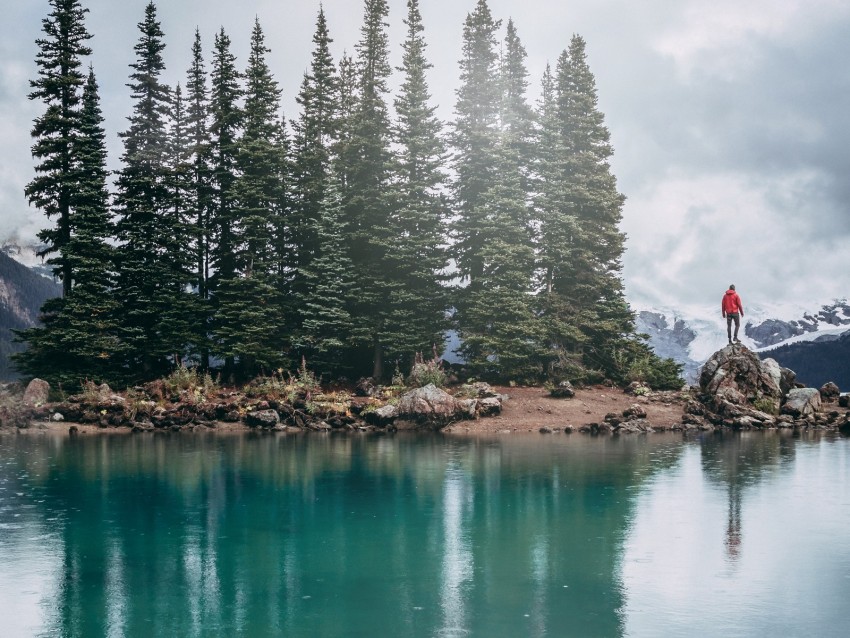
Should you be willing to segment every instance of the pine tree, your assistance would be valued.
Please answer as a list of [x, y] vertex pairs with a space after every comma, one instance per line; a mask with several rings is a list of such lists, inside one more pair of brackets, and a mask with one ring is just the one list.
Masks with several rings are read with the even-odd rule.
[[388, 92], [387, 81], [391, 70], [388, 60], [388, 42], [385, 23], [388, 12], [386, 0], [365, 0], [365, 12], [360, 41], [357, 45], [358, 98], [351, 119], [347, 124], [350, 135], [342, 161], [347, 164], [343, 194], [343, 208], [348, 240], [348, 250], [357, 287], [352, 312], [355, 327], [352, 335], [353, 343], [371, 350], [373, 363], [372, 376], [382, 378], [388, 325], [384, 295], [389, 227], [389, 211], [387, 191], [390, 175], [390, 124], [386, 98]]
[[408, 0], [407, 31], [401, 71], [405, 77], [394, 106], [399, 119], [394, 129], [394, 140], [397, 150], [390, 231], [391, 248], [387, 254], [389, 285], [386, 303], [390, 312], [386, 337], [389, 353], [412, 361], [417, 352], [430, 352], [435, 344], [442, 346], [446, 329], [447, 289], [441, 284], [447, 265], [444, 224], [449, 211], [443, 196], [446, 179], [441, 167], [447, 153], [441, 136], [441, 124], [435, 115], [435, 107], [429, 105], [430, 94], [425, 73], [431, 66], [426, 60], [423, 27], [418, 0]]
[[88, 10], [81, 7], [78, 0], [50, 0], [51, 13], [42, 22], [42, 28], [46, 36], [35, 41], [39, 49], [36, 59], [38, 78], [29, 82], [32, 89], [29, 100], [41, 100], [46, 106], [45, 112], [34, 120], [32, 156], [39, 162], [35, 165], [36, 177], [26, 186], [25, 193], [30, 204], [36, 206], [50, 219], [55, 218], [55, 227], [41, 230], [38, 236], [45, 246], [38, 252], [41, 257], [59, 253], [47, 261], [53, 266], [54, 272], [62, 281], [64, 295], [70, 292], [73, 280], [73, 272], [64, 250], [71, 237], [71, 199], [74, 189], [75, 158], [73, 154], [75, 139], [79, 133], [81, 91], [85, 82], [82, 58], [91, 55], [91, 49], [85, 44], [91, 37], [84, 24], [84, 17]]
[[230, 49], [231, 41], [222, 28], [215, 38], [211, 78], [211, 123], [210, 127], [211, 147], [212, 195], [210, 224], [213, 240], [211, 251], [210, 266], [214, 273], [208, 282], [209, 288], [213, 295], [220, 281], [234, 278], [236, 273], [235, 204], [235, 185], [239, 175], [237, 167], [238, 138], [241, 131], [243, 114], [239, 104], [242, 94], [239, 84], [240, 75], [236, 68], [236, 60]]
[[66, 296], [48, 301], [42, 309], [42, 326], [19, 332], [19, 339], [29, 342], [28, 350], [16, 356], [16, 364], [22, 371], [74, 389], [85, 379], [105, 381], [115, 373], [115, 360], [120, 347], [116, 322], [116, 303], [112, 293], [113, 281], [112, 265], [114, 256], [109, 240], [113, 233], [109, 210], [109, 197], [106, 184], [107, 179], [105, 137], [97, 83], [91, 69], [83, 92], [79, 130], [72, 147], [75, 166], [73, 173], [73, 190], [70, 200], [70, 239], [63, 248], [70, 270], [74, 273], [73, 286]]
[[463, 34], [463, 57], [460, 62], [461, 74], [461, 86], [457, 91], [456, 118], [452, 137], [455, 173], [454, 194], [457, 218], [453, 225], [454, 255], [460, 276], [468, 282], [467, 290], [458, 292], [461, 297], [477, 289], [484, 266], [481, 252], [485, 246], [480, 234], [480, 228], [485, 214], [482, 203], [483, 196], [497, 178], [494, 172], [494, 157], [498, 138], [499, 110], [501, 99], [499, 84], [493, 80], [498, 77], [498, 59], [496, 35], [500, 22], [493, 19], [486, 0], [478, 0], [474, 11], [466, 17]]
[[347, 255], [345, 240], [345, 229], [341, 221], [342, 205], [337, 179], [332, 174], [323, 187], [324, 195], [319, 207], [319, 218], [315, 221], [316, 227], [313, 232], [317, 240], [317, 251], [303, 271], [304, 291], [297, 306], [302, 323], [296, 338], [296, 346], [309, 361], [312, 369], [319, 373], [331, 375], [340, 372], [344, 367], [340, 362], [339, 355], [346, 347], [353, 327], [351, 315], [348, 310], [352, 286], [352, 267]]
[[293, 123], [294, 132], [293, 149], [293, 214], [291, 219], [293, 270], [294, 279], [292, 286], [297, 305], [301, 303], [300, 298], [310, 293], [306, 288], [305, 274], [320, 251], [318, 232], [322, 206], [331, 172], [332, 154], [336, 136], [338, 101], [338, 78], [329, 49], [332, 40], [329, 36], [324, 11], [320, 8], [313, 40], [314, 48], [309, 72], [304, 75], [300, 91], [296, 99], [301, 108], [300, 118]]
[[525, 190], [530, 191], [529, 177], [531, 170], [535, 121], [535, 116], [526, 99], [528, 84], [528, 73], [525, 63], [527, 53], [519, 38], [513, 20], [508, 20], [500, 65], [499, 82], [501, 94], [499, 117], [500, 123], [500, 145], [509, 149], [522, 176]]
[[547, 341], [553, 345], [554, 367], [570, 369], [580, 361], [585, 367], [609, 372], [613, 366], [613, 352], [624, 336], [634, 332], [633, 317], [624, 299], [620, 272], [625, 238], [618, 228], [624, 197], [617, 191], [615, 178], [610, 171], [609, 160], [613, 152], [602, 113], [598, 110], [595, 80], [587, 65], [584, 39], [574, 35], [569, 48], [559, 58], [554, 82], [548, 95], [545, 87], [542, 131], [550, 150], [541, 166], [541, 206], [540, 261], [545, 291], [541, 296], [541, 314], [547, 326]]
[[129, 83], [135, 103], [129, 129], [120, 135], [124, 141], [123, 166], [117, 178], [116, 204], [119, 215], [117, 234], [121, 243], [116, 296], [121, 300], [122, 336], [127, 352], [126, 370], [129, 376], [142, 378], [161, 373], [170, 366], [169, 359], [181, 357], [191, 337], [191, 317], [186, 307], [189, 300], [184, 290], [187, 280], [181, 248], [185, 243], [183, 221], [175, 214], [169, 163], [169, 137], [167, 124], [171, 113], [171, 97], [169, 88], [159, 80], [164, 68], [162, 53], [164, 48], [163, 35], [153, 3], [146, 5], [144, 20], [138, 25], [142, 36], [134, 47], [137, 57]]
[[273, 369], [282, 364], [284, 357], [283, 299], [276, 284], [275, 232], [280, 232], [279, 219], [285, 212], [280, 210], [283, 170], [278, 115], [280, 91], [266, 63], [267, 48], [259, 21], [255, 21], [247, 70], [244, 75], [246, 82], [243, 122], [244, 130], [238, 144], [237, 163], [240, 173], [235, 185], [237, 250], [236, 257], [237, 272], [232, 279], [222, 279], [218, 311], [219, 324], [217, 334], [225, 355], [239, 360], [242, 373], [246, 375], [264, 369]]
[[210, 320], [209, 287], [212, 232], [211, 221], [213, 189], [212, 178], [212, 149], [209, 131], [210, 106], [207, 85], [207, 76], [204, 64], [200, 34], [197, 29], [192, 48], [192, 61], [187, 74], [187, 86], [185, 129], [187, 140], [189, 183], [187, 195], [187, 222], [190, 226], [191, 245], [194, 255], [194, 267], [195, 275], [193, 284], [197, 291], [198, 301], [198, 314], [195, 339], [201, 353], [201, 366], [205, 369], [209, 367], [209, 328]]
[[470, 285], [458, 306], [457, 318], [463, 343], [461, 350], [469, 365], [480, 373], [505, 379], [510, 377], [528, 381], [536, 380], [541, 376], [539, 323], [534, 312], [533, 299], [534, 250], [529, 191], [530, 158], [532, 125], [531, 111], [526, 102], [527, 74], [524, 61], [526, 54], [513, 25], [509, 21], [500, 70], [499, 131], [492, 161], [493, 181], [485, 187], [479, 198], [477, 237], [481, 244], [478, 254], [481, 269], [475, 286]]
[[[222, 301], [218, 293], [222, 282], [234, 280], [237, 274], [236, 253], [237, 248], [236, 229], [236, 200], [235, 187], [239, 174], [237, 166], [238, 138], [241, 131], [243, 114], [239, 103], [242, 93], [239, 83], [240, 75], [236, 68], [236, 59], [230, 50], [231, 42], [223, 28], [215, 36], [211, 75], [210, 116], [210, 149], [211, 195], [209, 218], [210, 252], [208, 266], [212, 274], [207, 281], [207, 291], [210, 298], [211, 327], [213, 332], [217, 332], [219, 321], [218, 314]], [[224, 375], [230, 377], [234, 371], [234, 357], [225, 355]], [[223, 348], [220, 343], [213, 343], [213, 349], [220, 352]]]

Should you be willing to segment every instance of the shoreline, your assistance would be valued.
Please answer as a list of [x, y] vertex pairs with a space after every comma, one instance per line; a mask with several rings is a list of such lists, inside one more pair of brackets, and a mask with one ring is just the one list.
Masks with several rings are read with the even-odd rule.
[[39, 409], [41, 418], [30, 420], [28, 427], [7, 426], [0, 431], [85, 435], [99, 433], [116, 434], [182, 432], [218, 433], [223, 434], [261, 432], [295, 434], [303, 432], [325, 432], [351, 434], [392, 433], [397, 431], [436, 432], [454, 435], [477, 435], [549, 433], [629, 434], [634, 433], [738, 431], [742, 429], [773, 431], [839, 431], [840, 423], [813, 420], [778, 423], [771, 427], [737, 428], [696, 419], [690, 414], [694, 399], [693, 389], [679, 391], [649, 392], [639, 397], [616, 387], [596, 386], [576, 388], [572, 398], [554, 398], [541, 386], [519, 387], [493, 386], [492, 391], [501, 397], [501, 409], [493, 414], [452, 421], [443, 427], [418, 427], [410, 423], [376, 422], [363, 414], [343, 427], [332, 427], [324, 421], [304, 422], [300, 426], [279, 422], [272, 426], [253, 424], [243, 418], [236, 420], [207, 419], [201, 422], [191, 420], [178, 424], [155, 425], [150, 422], [111, 424], [104, 419], [99, 422], [79, 422], [72, 419], [53, 420], [58, 404], [46, 404]]

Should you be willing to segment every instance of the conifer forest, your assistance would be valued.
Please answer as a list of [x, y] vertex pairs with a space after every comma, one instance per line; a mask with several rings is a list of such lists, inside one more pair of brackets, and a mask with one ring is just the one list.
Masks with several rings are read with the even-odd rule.
[[[22, 372], [72, 386], [90, 380], [129, 385], [167, 374], [177, 366], [196, 367], [236, 382], [305, 364], [324, 379], [388, 376], [445, 351], [448, 334], [455, 334], [465, 376], [522, 383], [642, 380], [660, 387], [680, 387], [678, 365], [655, 356], [635, 329], [620, 275], [625, 238], [619, 227], [624, 202], [609, 164], [613, 152], [582, 37], [573, 35], [545, 70], [531, 100], [525, 49], [516, 25], [492, 15], [486, 0], [473, 0], [464, 23], [452, 122], [438, 119], [428, 84], [428, 40], [417, 0], [408, 0], [403, 42], [389, 42], [387, 0], [365, 0], [360, 37], [350, 54], [334, 60], [324, 9], [317, 11], [310, 63], [299, 87], [280, 87], [267, 64], [273, 48], [257, 18], [250, 34], [216, 33], [211, 43], [198, 34], [185, 58], [185, 79], [174, 87], [163, 82], [165, 35], [153, 1], [140, 17], [127, 84], [133, 103], [123, 131], [106, 132], [82, 0], [51, 0], [40, 38], [29, 98], [40, 105], [31, 133], [35, 171], [24, 195], [49, 221], [39, 235], [44, 255], [64, 293], [43, 305], [40, 325], [17, 333], [28, 348], [15, 359]], [[124, 148], [116, 171], [108, 169], [106, 137], [118, 134]], [[250, 37], [250, 53], [244, 61], [232, 54], [231, 37]], [[280, 102], [284, 91], [296, 93], [299, 111], [284, 119]], [[400, 68], [390, 66], [390, 49], [402, 50]]]

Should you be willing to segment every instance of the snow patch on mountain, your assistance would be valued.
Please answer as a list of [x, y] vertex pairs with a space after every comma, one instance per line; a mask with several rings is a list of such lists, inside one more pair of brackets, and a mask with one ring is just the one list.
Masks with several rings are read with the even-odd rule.
[[[715, 305], [686, 305], [676, 308], [633, 305], [636, 314], [638, 331], [649, 335], [649, 342], [659, 356], [672, 358], [683, 365], [686, 380], [691, 383], [696, 381], [699, 368], [712, 354], [727, 344], [726, 320], [722, 317], [719, 300]], [[788, 343], [836, 339], [846, 332], [850, 332], [850, 306], [845, 298], [825, 305], [816, 311], [800, 304], [782, 303], [744, 304], [745, 313], [738, 336], [744, 345], [757, 352], [764, 352]]]

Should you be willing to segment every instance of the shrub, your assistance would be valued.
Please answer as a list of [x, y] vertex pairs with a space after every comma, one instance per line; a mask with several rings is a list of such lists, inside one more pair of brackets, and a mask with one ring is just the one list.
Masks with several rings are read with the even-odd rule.
[[778, 415], [778, 407], [776, 401], [767, 397], [762, 396], [757, 398], [753, 402], [753, 407], [762, 412], [773, 415]]
[[426, 361], [423, 357], [421, 353], [416, 353], [414, 362], [408, 380], [408, 384], [412, 387], [422, 387], [429, 384], [433, 384], [439, 388], [444, 387], [448, 378], [442, 367], [442, 362], [435, 350], [431, 359]]
[[674, 390], [679, 389], [683, 386], [684, 382], [681, 376], [683, 367], [682, 365], [669, 358], [665, 360], [654, 355], [636, 360], [630, 367], [626, 377], [627, 382], [638, 381], [646, 384], [656, 390]]
[[172, 396], [184, 393], [192, 395], [198, 400], [212, 393], [218, 389], [218, 384], [211, 376], [208, 372], [201, 374], [197, 368], [187, 368], [181, 364], [176, 368], [166, 377], [162, 381], [165, 391]]

